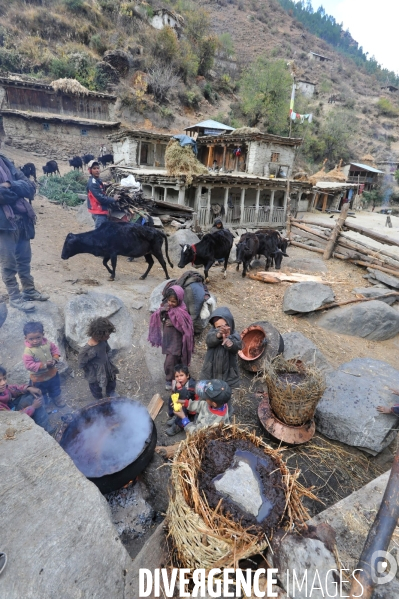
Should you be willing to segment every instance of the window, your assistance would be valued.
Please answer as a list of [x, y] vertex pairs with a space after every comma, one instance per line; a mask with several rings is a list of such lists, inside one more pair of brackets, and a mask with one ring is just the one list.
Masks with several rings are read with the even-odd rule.
[[43, 130], [47, 131], [51, 128], [50, 127], [48, 123], [44, 123], [42, 124]]
[[271, 157], [271, 162], [279, 162], [280, 157], [280, 153], [274, 152], [272, 152]]
[[88, 134], [88, 133], [87, 129], [81, 129], [81, 135], [83, 136], [87, 136]]
[[149, 145], [146, 143], [142, 143], [141, 147], [140, 156], [140, 164], [144, 164], [144, 165], [148, 164]]

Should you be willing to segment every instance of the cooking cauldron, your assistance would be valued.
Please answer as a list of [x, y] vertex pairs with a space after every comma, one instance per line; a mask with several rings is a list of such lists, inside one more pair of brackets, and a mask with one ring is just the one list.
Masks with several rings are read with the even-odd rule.
[[[141, 473], [152, 459], [157, 441], [157, 433], [155, 425], [145, 408], [137, 401], [127, 398], [120, 398], [112, 400], [106, 400], [87, 407], [79, 411], [65, 428], [59, 441], [60, 445], [73, 460], [78, 468], [85, 474], [87, 478], [97, 486], [102, 493], [108, 493], [119, 489], [128, 483]], [[139, 413], [143, 425], [139, 433], [143, 436], [143, 431], [149, 430], [148, 436], [143, 442], [141, 451], [132, 459], [130, 450], [133, 446], [136, 437], [134, 427], [138, 422], [137, 413]], [[103, 463], [101, 451], [106, 442], [108, 451], [115, 442], [115, 454], [110, 462]], [[85, 439], [86, 447], [89, 443], [89, 456], [81, 454], [79, 450], [81, 439]], [[103, 428], [98, 432], [95, 427], [99, 422]], [[93, 431], [92, 437], [87, 437], [88, 431]], [[118, 438], [119, 429], [123, 436]], [[129, 422], [129, 414], [133, 418]]]

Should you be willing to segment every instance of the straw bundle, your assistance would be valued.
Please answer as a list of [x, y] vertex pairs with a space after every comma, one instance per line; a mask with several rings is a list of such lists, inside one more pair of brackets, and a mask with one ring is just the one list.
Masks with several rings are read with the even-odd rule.
[[[324, 374], [315, 367], [307, 366], [295, 359], [286, 361], [280, 354], [271, 362], [267, 364], [262, 378], [267, 384], [271, 408], [278, 418], [285, 423], [292, 426], [300, 426], [313, 418], [316, 407], [324, 392], [326, 386]], [[293, 377], [289, 375], [298, 375]]]
[[167, 515], [169, 534], [173, 541], [175, 560], [182, 567], [193, 568], [236, 567], [237, 561], [263, 551], [268, 545], [269, 541], [264, 533], [251, 533], [230, 517], [228, 513], [223, 512], [222, 499], [215, 509], [210, 508], [205, 496], [199, 489], [198, 477], [207, 444], [213, 440], [229, 441], [236, 440], [247, 440], [273, 459], [281, 473], [286, 501], [284, 511], [278, 526], [288, 530], [303, 526], [309, 515], [302, 503], [302, 496], [317, 499], [311, 492], [299, 484], [297, 480], [300, 473], [297, 469], [292, 475], [281, 457], [282, 450], [274, 450], [253, 433], [239, 428], [235, 425], [221, 425], [202, 430], [190, 436], [181, 444], [176, 453], [172, 465], [171, 479], [173, 492], [168, 508]]
[[50, 83], [56, 92], [60, 91], [66, 93], [78, 95], [88, 95], [90, 91], [76, 80], [67, 78], [61, 78]]
[[193, 175], [209, 174], [209, 170], [201, 163], [196, 158], [191, 147], [189, 146], [182, 147], [177, 140], [171, 140], [167, 146], [165, 154], [165, 163], [168, 175], [175, 176], [185, 175], [188, 186], [192, 183]]
[[240, 135], [251, 134], [257, 133], [261, 133], [260, 129], [255, 127], [252, 127], [244, 126], [237, 129], [236, 129], [232, 132], [235, 136], [236, 134]]
[[309, 182], [313, 184], [311, 185], [316, 185], [318, 181], [324, 180], [325, 174], [326, 174], [325, 169], [325, 165], [327, 161], [327, 159], [325, 159], [322, 166], [321, 170], [317, 172], [309, 177]]
[[375, 161], [374, 157], [370, 154], [365, 154], [367, 155], [362, 156], [360, 160], [363, 162], [361, 163], [369, 164], [367, 165], [374, 166], [375, 165]]
[[339, 164], [335, 166], [335, 168], [330, 171], [326, 174], [322, 180], [326, 181], [341, 182], [346, 182], [346, 177], [344, 173], [342, 172], [341, 168], [342, 164], [342, 160], [340, 160]]

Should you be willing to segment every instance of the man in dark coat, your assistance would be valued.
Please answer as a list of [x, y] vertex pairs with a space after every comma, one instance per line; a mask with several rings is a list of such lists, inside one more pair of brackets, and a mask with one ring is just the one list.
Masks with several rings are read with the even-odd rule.
[[[2, 278], [7, 290], [12, 307], [28, 312], [33, 311], [35, 308], [31, 301], [44, 301], [50, 298], [35, 289], [33, 278], [30, 271], [31, 267], [31, 250], [30, 241], [35, 235], [35, 214], [30, 203], [33, 199], [36, 189], [33, 183], [3, 155], [0, 153], [0, 263]], [[17, 273], [22, 286], [22, 295], [16, 277]]]
[[88, 168], [90, 175], [87, 185], [87, 204], [88, 210], [92, 215], [94, 222], [94, 228], [97, 229], [105, 222], [107, 222], [110, 209], [118, 207], [116, 202], [119, 196], [110, 197], [105, 194], [105, 188], [104, 184], [100, 178], [100, 165], [98, 161], [93, 160], [88, 163]]
[[[223, 220], [219, 217], [218, 217], [214, 219], [213, 225], [209, 232], [211, 234], [221, 230], [224, 229]], [[219, 266], [224, 264], [224, 257], [220, 259], [215, 261], [214, 265], [212, 266]]]
[[238, 351], [242, 348], [242, 343], [240, 335], [235, 329], [234, 319], [230, 311], [227, 307], [222, 307], [215, 310], [212, 314], [210, 320], [212, 327], [206, 338], [207, 351], [205, 357], [204, 362], [200, 376], [200, 380], [209, 379], [218, 379], [226, 381], [232, 389], [239, 385], [239, 375], [237, 355]]

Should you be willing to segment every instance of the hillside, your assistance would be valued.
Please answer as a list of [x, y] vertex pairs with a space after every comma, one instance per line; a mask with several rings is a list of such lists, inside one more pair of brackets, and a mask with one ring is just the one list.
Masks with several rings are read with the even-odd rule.
[[[118, 96], [118, 117], [128, 126], [175, 132], [203, 118], [213, 118], [234, 126], [254, 125], [274, 133], [288, 134], [289, 70], [294, 68], [297, 79], [305, 79], [316, 84], [317, 95], [309, 100], [297, 93], [295, 108], [297, 112], [314, 114], [313, 124], [293, 124], [293, 135], [305, 137], [298, 159], [315, 171], [325, 155], [331, 164], [342, 158], [360, 159], [367, 152], [379, 160], [394, 160], [399, 153], [399, 94], [381, 90], [381, 81], [361, 65], [309, 31], [275, 0], [198, 0], [195, 4], [187, 0], [150, 0], [141, 3], [116, 0], [0, 0], [0, 70], [23, 74], [50, 81], [62, 77], [75, 77], [89, 89], [115, 92]], [[253, 62], [268, 57], [267, 69], [273, 61], [286, 71], [279, 119], [272, 120], [266, 111], [251, 115], [245, 103], [249, 73], [259, 74]], [[150, 25], [154, 10], [164, 6], [180, 14], [185, 21], [179, 39], [169, 26], [159, 32]], [[104, 56], [120, 53], [129, 66], [118, 74]], [[321, 62], [309, 59], [309, 51], [325, 56], [331, 61]], [[294, 66], [288, 67], [287, 61], [294, 61]], [[332, 95], [335, 103], [328, 102]]]

